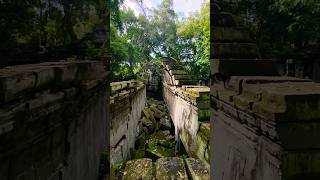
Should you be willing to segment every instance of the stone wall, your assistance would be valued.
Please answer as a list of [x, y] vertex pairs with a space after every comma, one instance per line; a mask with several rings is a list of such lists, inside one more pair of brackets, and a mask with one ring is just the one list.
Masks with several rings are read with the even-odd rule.
[[0, 70], [0, 100], [1, 104], [0, 109], [0, 179], [24, 179], [77, 180], [98, 179], [99, 173], [99, 163], [101, 155], [106, 149], [106, 104], [108, 72], [104, 69], [105, 67], [102, 62], [90, 61], [76, 61], [72, 62], [64, 62], [46, 63], [8, 67]]
[[111, 164], [122, 162], [130, 158], [130, 151], [134, 148], [135, 142], [140, 130], [139, 127], [141, 127], [141, 112], [145, 106], [146, 100], [146, 90], [145, 86], [142, 82], [138, 81], [124, 81], [118, 82], [111, 83], [112, 90], [111, 101], [111, 125], [110, 140], [111, 152], [110, 156], [111, 160]]
[[[277, 60], [262, 60], [247, 54], [233, 54], [232, 59], [219, 53], [212, 53], [212, 83], [211, 87], [212, 131], [211, 137], [213, 146], [211, 159], [212, 173], [213, 179], [225, 180], [234, 179], [250, 180], [311, 179], [320, 179], [320, 150], [318, 143], [320, 120], [320, 85], [307, 80], [282, 76], [283, 71]], [[234, 15], [216, 10], [212, 15], [212, 29], [219, 28], [224, 30], [231, 29], [239, 32], [242, 28], [234, 22]], [[233, 46], [246, 46], [247, 40], [231, 37], [224, 33], [212, 35], [212, 43], [216, 43], [215, 47], [226, 40]], [[212, 3], [212, 9], [219, 9], [216, 4]], [[214, 48], [213, 50], [221, 51]]]
[[197, 86], [197, 81], [191, 80], [187, 72], [179, 65], [177, 61], [171, 58], [162, 58], [163, 64], [163, 96], [169, 111], [172, 120], [175, 127], [175, 131], [176, 139], [181, 141], [185, 149], [190, 156], [205, 161], [209, 166], [210, 141], [209, 137], [210, 133], [210, 128], [209, 121], [210, 117], [209, 102], [209, 88], [205, 86]]

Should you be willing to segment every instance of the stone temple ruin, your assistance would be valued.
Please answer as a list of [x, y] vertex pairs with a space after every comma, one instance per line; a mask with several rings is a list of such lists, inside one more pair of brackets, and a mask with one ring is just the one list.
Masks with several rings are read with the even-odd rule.
[[146, 91], [145, 86], [142, 82], [138, 81], [124, 81], [122, 82], [117, 82], [111, 83], [112, 91], [110, 102], [111, 106], [111, 125], [110, 140], [111, 154], [110, 158], [111, 164], [118, 163], [123, 161], [129, 158], [130, 153], [130, 149], [133, 149], [135, 144], [136, 138], [139, 133], [139, 126], [141, 114], [146, 102]]
[[[123, 179], [203, 179], [228, 180], [232, 179], [251, 180], [277, 180], [320, 179], [320, 146], [317, 139], [320, 135], [320, 85], [309, 80], [284, 76], [284, 66], [280, 61], [271, 59], [261, 59], [253, 37], [242, 25], [241, 19], [219, 9], [218, 5], [212, 2], [211, 37], [212, 50], [211, 65], [211, 75], [212, 81], [210, 87], [200, 86], [190, 78], [189, 74], [174, 58], [162, 57], [162, 82], [163, 102], [150, 101], [146, 96], [146, 84], [137, 80], [110, 83], [109, 88], [109, 70], [102, 62], [92, 61], [72, 61], [50, 62], [9, 67], [0, 69], [0, 179], [11, 179], [15, 180], [26, 179], [71, 180], [108, 179], [105, 175], [108, 167], [105, 163], [110, 155], [110, 164], [123, 163]], [[156, 143], [173, 147], [173, 153], [162, 154], [146, 148], [141, 151], [134, 151], [136, 145], [143, 146], [145, 141], [138, 143], [142, 132], [150, 126], [155, 131], [162, 128], [163, 124], [165, 129], [151, 135], [157, 135]], [[180, 151], [185, 151], [187, 157], [175, 156]], [[214, 171], [209, 171], [209, 163]], [[151, 120], [143, 121], [149, 116]], [[162, 119], [162, 114], [168, 117]], [[211, 114], [211, 124], [208, 122]], [[160, 124], [159, 128], [153, 124]], [[158, 116], [157, 109], [161, 111]], [[110, 140], [110, 150], [108, 146]]]
[[36, 179], [47, 180], [81, 180], [96, 179], [100, 178], [99, 171], [100, 160], [106, 149], [107, 118], [108, 96], [108, 89], [106, 85], [109, 78], [109, 74], [102, 62], [90, 61], [64, 61], [60, 62], [53, 62], [7, 67], [0, 70], [0, 147], [0, 180], [14, 179], [21, 179], [32, 180]]
[[[162, 57], [162, 88], [164, 102], [150, 99], [146, 101], [146, 87], [142, 82], [136, 81], [128, 81], [112, 83], [111, 110], [111, 164], [121, 167], [123, 172], [122, 179], [150, 179], [154, 178], [159, 179], [209, 179], [210, 139], [210, 121], [209, 88], [204, 86], [198, 86], [196, 81], [192, 80], [188, 74], [184, 69], [175, 59], [167, 57]], [[183, 151], [189, 156], [184, 159], [176, 154]], [[149, 140], [141, 140], [141, 137], [146, 138], [150, 136]], [[147, 136], [143, 135], [143, 131], [147, 132]], [[150, 143], [156, 146], [150, 148]], [[142, 171], [135, 171], [139, 167]], [[135, 148], [138, 144], [139, 149]], [[174, 136], [171, 136], [171, 131]]]
[[213, 169], [212, 178], [222, 180], [236, 179], [259, 180], [320, 179], [320, 155], [318, 139], [320, 123], [320, 85], [309, 80], [287, 77], [283, 76], [283, 65], [276, 60], [266, 60], [260, 59], [259, 53], [250, 33], [243, 28], [241, 21], [232, 14], [221, 11], [216, 3], [211, 3], [214, 10], [211, 15], [211, 28], [212, 32], [213, 56], [211, 60], [211, 72], [212, 82], [211, 86], [212, 134], [212, 153], [210, 162]]
[[190, 77], [178, 62], [172, 58], [162, 58], [164, 68], [163, 71], [163, 93], [164, 99], [168, 107], [175, 129], [176, 140], [181, 140], [184, 147], [190, 156], [205, 161], [209, 167], [210, 141], [210, 125], [209, 121], [210, 117], [209, 92], [209, 88], [205, 86], [197, 86], [195, 81], [190, 79]]

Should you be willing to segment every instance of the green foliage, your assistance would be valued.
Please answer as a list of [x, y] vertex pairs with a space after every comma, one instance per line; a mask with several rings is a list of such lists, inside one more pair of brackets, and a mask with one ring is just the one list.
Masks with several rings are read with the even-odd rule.
[[[219, 2], [223, 10], [232, 12], [245, 18], [248, 26], [255, 34], [263, 56], [267, 57], [271, 54], [275, 54], [275, 56], [294, 57], [294, 53], [298, 48], [300, 52], [306, 48], [316, 54], [319, 50], [320, 32], [320, 4], [318, 0], [241, 0], [234, 6], [230, 6], [230, 2], [223, 0]], [[309, 48], [312, 46], [318, 48]]]
[[190, 72], [193, 72], [192, 75], [194, 79], [209, 80], [210, 68], [210, 64], [209, 60], [210, 56], [210, 12], [209, 3], [204, 4], [201, 10], [191, 16], [183, 22], [179, 23], [178, 29], [179, 45], [181, 51], [178, 59], [184, 60], [186, 64], [189, 68]]
[[146, 63], [151, 64], [155, 67], [153, 75], [160, 77], [160, 62], [159, 57], [164, 56], [174, 57], [184, 63], [186, 68], [193, 72], [192, 74], [195, 79], [209, 80], [210, 29], [210, 24], [209, 3], [204, 5], [200, 12], [192, 15], [185, 21], [179, 22], [176, 14], [173, 8], [173, 0], [163, 0], [159, 6], [151, 10], [151, 16], [141, 15], [135, 16], [132, 10], [128, 10], [120, 11], [120, 20], [122, 24], [122, 30], [116, 31], [115, 27], [111, 32], [111, 46], [113, 78], [114, 81], [125, 80], [135, 78], [142, 79], [141, 72]]
[[178, 57], [177, 44], [177, 31], [176, 24], [177, 16], [173, 9], [173, 1], [171, 0], [163, 0], [161, 4], [156, 8], [158, 9], [153, 9], [153, 16], [150, 23], [151, 23], [152, 31], [150, 31], [151, 39], [151, 41], [154, 47], [152, 52], [159, 56], [168, 56], [176, 58]]
[[118, 179], [123, 176], [124, 171], [125, 169], [125, 165], [127, 164], [123, 163], [116, 163], [118, 164], [113, 164], [111, 167], [110, 179], [113, 180]]
[[86, 49], [82, 49], [82, 42], [85, 37], [92, 33], [97, 25], [102, 23], [102, 20], [106, 6], [106, 2], [103, 0], [64, 0], [60, 1], [56, 0], [32, 0], [28, 1], [20, 0], [16, 0], [6, 1], [0, 1], [0, 31], [1, 35], [0, 39], [1, 43], [0, 47], [0, 51], [3, 60], [8, 61], [12, 59], [43, 59], [48, 60], [48, 58], [59, 60], [72, 56], [82, 56]]

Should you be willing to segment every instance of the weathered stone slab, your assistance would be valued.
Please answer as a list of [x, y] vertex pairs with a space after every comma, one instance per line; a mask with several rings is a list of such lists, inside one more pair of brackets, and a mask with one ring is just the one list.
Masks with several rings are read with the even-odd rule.
[[204, 163], [199, 160], [192, 158], [188, 158], [185, 160], [187, 169], [193, 180], [209, 180], [210, 178], [210, 173], [209, 169]]
[[4, 103], [16, 98], [17, 95], [23, 91], [34, 88], [36, 84], [36, 76], [32, 73], [34, 72], [6, 72], [2, 70], [0, 75], [1, 91], [1, 102]]
[[[213, 86], [217, 91], [219, 95], [213, 95], [212, 104], [215, 104], [212, 108], [214, 117], [213, 142], [216, 146], [213, 150], [213, 166], [217, 174], [213, 174], [213, 178], [221, 178], [223, 173], [225, 178], [241, 177], [238, 172], [245, 170], [244, 176], [249, 179], [276, 179], [294, 177], [298, 177], [309, 174], [313, 174], [320, 171], [316, 167], [319, 159], [316, 150], [314, 155], [309, 154], [309, 150], [314, 149], [318, 149], [319, 144], [315, 138], [319, 136], [317, 132], [319, 115], [319, 102], [320, 92], [319, 85], [308, 80], [285, 77], [232, 77], [225, 85], [217, 84]], [[305, 157], [309, 155], [311, 160], [304, 161], [301, 157]], [[256, 162], [260, 162], [259, 168], [255, 167]], [[240, 167], [236, 170], [227, 167]], [[254, 175], [250, 174], [253, 170], [257, 173]], [[231, 152], [223, 152], [228, 148]], [[256, 148], [261, 149], [256, 153]], [[242, 145], [247, 143], [247, 147]], [[242, 165], [246, 161], [246, 166]], [[304, 168], [299, 164], [303, 164]], [[266, 176], [269, 174], [273, 176]]]
[[160, 129], [163, 130], [171, 130], [172, 128], [170, 120], [169, 121], [168, 117], [164, 117], [166, 118], [161, 118], [160, 121]]
[[175, 179], [180, 180], [187, 180], [188, 178], [187, 173], [185, 168], [184, 163], [182, 159], [177, 157], [172, 157], [170, 158], [161, 158], [157, 160], [156, 165], [156, 179], [161, 180]]
[[143, 179], [150, 180], [154, 178], [153, 165], [153, 163], [151, 159], [143, 158], [145, 159], [140, 159], [128, 161], [126, 164], [125, 170], [123, 176], [123, 180], [136, 180]]
[[184, 70], [171, 70], [169, 71], [170, 75], [185, 75], [188, 73]]
[[174, 85], [178, 86], [187, 85], [195, 85], [199, 82], [198, 81], [194, 80], [174, 80]]
[[173, 75], [175, 80], [187, 80], [192, 78], [188, 75], [182, 74], [183, 75], [178, 74], [174, 74], [176, 75]]
[[194, 136], [189, 133], [191, 132], [186, 131], [186, 130], [182, 132], [181, 139], [182, 142], [184, 146], [190, 157], [196, 158], [201, 160], [207, 164], [208, 165], [209, 165], [210, 153], [210, 127], [209, 123], [200, 123], [199, 129], [196, 135]]
[[[0, 70], [0, 94], [1, 98], [0, 119], [0, 162], [0, 179], [53, 179], [57, 178], [64, 179], [76, 179], [80, 180], [93, 179], [98, 179], [100, 155], [106, 150], [106, 119], [107, 109], [106, 104], [108, 104], [106, 82], [108, 73], [104, 68], [103, 63], [77, 61], [79, 62], [63, 62], [32, 64], [8, 67]], [[99, 76], [91, 76], [91, 79], [79, 79], [75, 81], [76, 76], [59, 74], [57, 69], [64, 69], [69, 66], [78, 66], [78, 64], [83, 64], [83, 66], [96, 67], [90, 71], [94, 74], [100, 69]], [[82, 88], [87, 84], [86, 91]], [[65, 167], [61, 164], [67, 164]], [[68, 74], [68, 70], [64, 71]]]
[[142, 110], [145, 106], [146, 98], [146, 91], [145, 87], [143, 83], [138, 81], [126, 81], [122, 82], [115, 82], [111, 84], [113, 92], [111, 99], [113, 98], [110, 105], [111, 115], [110, 145], [112, 149], [115, 149], [111, 153], [110, 157], [118, 157], [116, 158], [111, 158], [111, 164], [118, 163], [122, 162], [130, 157], [130, 150], [134, 148], [136, 139], [139, 135], [141, 126], [143, 124], [153, 130], [153, 125], [155, 122], [152, 111], [148, 110], [148, 112], [153, 119], [144, 118], [144, 116], [141, 121]]

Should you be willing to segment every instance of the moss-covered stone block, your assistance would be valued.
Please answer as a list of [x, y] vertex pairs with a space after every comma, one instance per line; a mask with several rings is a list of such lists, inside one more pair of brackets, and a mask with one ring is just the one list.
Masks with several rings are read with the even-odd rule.
[[154, 178], [154, 172], [153, 163], [151, 159], [143, 158], [145, 159], [140, 159], [128, 161], [126, 164], [125, 170], [123, 174], [123, 180], [139, 180], [141, 179], [150, 180]]
[[188, 158], [185, 160], [186, 164], [187, 170], [191, 176], [193, 180], [209, 180], [210, 178], [210, 172], [208, 167], [201, 161], [197, 159], [192, 158]]
[[161, 158], [157, 160], [156, 165], [156, 179], [159, 180], [166, 180], [170, 179], [181, 180], [188, 180], [187, 172], [182, 159], [177, 157], [171, 157], [169, 158]]

